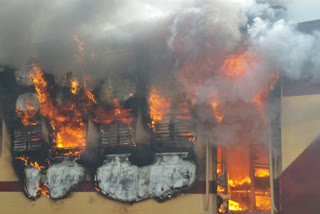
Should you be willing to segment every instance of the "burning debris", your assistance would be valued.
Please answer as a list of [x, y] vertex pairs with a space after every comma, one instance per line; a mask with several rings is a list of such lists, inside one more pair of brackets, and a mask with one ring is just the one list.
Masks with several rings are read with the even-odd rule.
[[190, 187], [196, 179], [196, 167], [194, 163], [183, 159], [187, 157], [188, 153], [158, 153], [153, 164], [140, 168], [131, 164], [129, 160], [129, 154], [117, 155], [108, 155], [103, 165], [97, 169], [95, 180], [97, 187], [102, 194], [113, 199], [125, 202], [135, 202], [150, 198], [155, 198], [161, 201], [171, 198], [183, 189]]

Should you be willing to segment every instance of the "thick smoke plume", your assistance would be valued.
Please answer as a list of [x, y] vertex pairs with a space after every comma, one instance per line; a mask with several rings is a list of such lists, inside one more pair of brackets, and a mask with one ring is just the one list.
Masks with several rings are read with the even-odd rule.
[[[286, 1], [255, 1], [214, 1], [200, 7], [188, 8], [178, 13], [175, 17], [170, 27], [170, 35], [168, 39], [168, 47], [177, 59], [175, 69], [177, 80], [187, 93], [192, 102], [213, 105], [218, 124], [214, 131], [210, 130], [207, 134], [211, 135], [212, 142], [220, 144], [241, 141], [264, 143], [268, 130], [265, 126], [268, 121], [267, 110], [267, 94], [271, 91], [278, 76], [297, 79], [318, 79], [317, 68], [319, 68], [319, 32], [308, 34], [299, 31], [296, 25], [286, 19]], [[205, 122], [208, 117], [208, 113], [201, 110], [196, 112], [201, 123]], [[270, 118], [274, 118], [271, 114]]]
[[[165, 1], [146, 0], [120, 1], [107, 1], [99, 0], [89, 1], [71, 0], [43, 1], [31, 0], [22, 2], [17, 0], [8, 1], [0, 0], [0, 32], [0, 64], [10, 64], [18, 67], [36, 61], [47, 71], [64, 73], [69, 71], [90, 73], [95, 76], [112, 79], [113, 87], [131, 87], [137, 74], [148, 80], [150, 84], [162, 89], [163, 96], [177, 97], [182, 92], [188, 100], [194, 105], [199, 123], [205, 123], [209, 114], [215, 113], [222, 120], [213, 133], [211, 128], [209, 133], [216, 144], [234, 142], [242, 133], [249, 133], [245, 137], [254, 141], [263, 141], [265, 134], [261, 131], [267, 122], [266, 109], [266, 97], [277, 75], [298, 79], [304, 78], [318, 80], [317, 69], [320, 65], [320, 35], [317, 31], [309, 34], [299, 31], [296, 25], [286, 20], [286, 2], [261, 0], [238, 1], [234, 0], [224, 1], [220, 0], [204, 1], [187, 0]], [[205, 111], [198, 105], [211, 107], [214, 111]], [[134, 75], [124, 75], [134, 70]], [[123, 76], [127, 78], [122, 85]]]
[[[130, 39], [131, 33], [125, 31], [128, 25], [134, 25], [139, 22], [145, 22], [146, 26], [150, 21], [169, 14], [179, 9], [182, 5], [189, 5], [193, 3], [193, 0], [181, 1], [177, 1], [167, 10], [168, 1], [159, 1], [150, 0], [144, 1], [140, 0], [128, 1], [105, 1], [101, 0], [87, 1], [74, 0], [42, 1], [35, 0], [27, 1], [12, 0], [14, 1], [0, 0], [0, 12], [1, 16], [0, 25], [0, 64], [10, 64], [18, 67], [29, 64], [33, 61], [40, 63], [43, 67], [55, 72], [62, 71], [62, 72], [79, 69], [84, 65], [79, 66], [75, 57], [77, 50], [77, 44], [74, 40], [74, 34], [84, 42], [86, 67], [90, 65], [88, 61], [95, 59], [95, 55], [106, 53], [95, 51], [106, 50], [116, 43], [126, 43]], [[101, 65], [96, 65], [88, 68], [96, 69], [101, 67]], [[93, 61], [91, 64], [98, 63]], [[123, 26], [121, 31], [120, 26]]]

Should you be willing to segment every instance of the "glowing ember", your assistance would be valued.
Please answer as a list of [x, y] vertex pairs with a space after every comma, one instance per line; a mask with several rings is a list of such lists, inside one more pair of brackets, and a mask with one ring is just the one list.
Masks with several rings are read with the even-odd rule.
[[45, 183], [44, 182], [41, 186], [38, 184], [37, 183], [37, 188], [41, 193], [42, 195], [47, 196], [48, 196], [50, 192], [49, 191]]
[[171, 106], [171, 102], [169, 100], [162, 97], [161, 98], [160, 91], [154, 88], [150, 91], [149, 97], [149, 101], [150, 117], [152, 119], [152, 123], [151, 125], [153, 129], [155, 128], [155, 124], [163, 119], [163, 116], [167, 115], [170, 111]]
[[190, 137], [194, 135], [191, 133], [179, 133], [179, 135], [184, 136], [190, 136]]
[[24, 161], [24, 164], [27, 166], [31, 166], [39, 170], [39, 171], [44, 168], [44, 166], [40, 166], [37, 162], [33, 162], [28, 159], [28, 157], [24, 157], [25, 156], [21, 157], [17, 157], [14, 159], [18, 159]]
[[122, 114], [121, 113], [121, 109], [119, 101], [117, 99], [113, 99], [114, 107], [115, 107], [114, 112], [115, 116]]
[[217, 119], [218, 123], [222, 121], [223, 117], [222, 113], [218, 110], [218, 105], [216, 101], [212, 101], [211, 104], [211, 106], [214, 112], [215, 118]]

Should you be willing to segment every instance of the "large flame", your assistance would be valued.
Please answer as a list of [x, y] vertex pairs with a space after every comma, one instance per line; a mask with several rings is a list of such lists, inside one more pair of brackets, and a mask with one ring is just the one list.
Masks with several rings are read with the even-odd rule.
[[[91, 92], [85, 92], [83, 96], [79, 100], [75, 101], [70, 100], [70, 101], [63, 105], [55, 106], [52, 101], [47, 87], [47, 83], [44, 78], [43, 74], [40, 67], [36, 65], [32, 65], [35, 73], [30, 76], [30, 78], [34, 85], [40, 102], [40, 111], [42, 115], [48, 118], [54, 132], [54, 147], [61, 148], [80, 148], [84, 149], [86, 142], [86, 129], [85, 125], [83, 121], [83, 117], [86, 117], [94, 99]], [[73, 82], [71, 89], [72, 93], [78, 93], [79, 88], [77, 82]]]
[[[269, 169], [255, 169], [254, 178], [249, 176], [249, 167], [250, 163], [249, 152], [240, 152], [238, 156], [234, 151], [228, 151], [228, 159], [227, 157], [228, 167], [228, 179], [228, 192], [231, 196], [232, 200], [229, 200], [229, 211], [244, 211], [250, 209], [248, 208], [254, 205], [242, 198], [243, 194], [251, 193], [252, 189], [255, 189], [255, 207], [259, 210], [270, 210], [270, 190], [267, 186], [265, 189], [258, 189], [252, 188], [253, 183], [252, 179], [267, 179], [269, 176]], [[258, 56], [252, 53], [230, 55], [224, 60], [223, 69], [223, 75], [233, 83], [241, 84], [242, 78], [245, 78], [252, 63], [257, 63], [259, 60]], [[260, 113], [260, 117], [258, 113], [255, 123], [260, 123], [262, 128], [267, 128], [268, 123], [267, 122], [267, 105], [265, 105], [268, 99], [269, 92], [273, 90], [279, 78], [279, 73], [274, 73], [272, 77], [270, 74], [270, 81], [259, 91], [253, 97], [253, 101], [247, 104], [249, 106], [256, 112]], [[229, 118], [234, 119], [236, 118], [230, 117], [228, 110], [221, 112], [221, 105], [228, 107], [233, 104], [236, 109], [237, 102], [231, 103], [218, 103], [217, 100], [211, 100], [211, 106], [219, 125], [222, 120], [228, 123]], [[250, 131], [245, 128], [235, 136], [236, 142], [234, 142], [233, 147], [239, 146], [241, 151], [246, 150], [250, 151], [249, 146], [251, 143], [246, 133]], [[242, 121], [241, 119], [237, 121], [241, 127], [250, 127], [247, 121]], [[216, 188], [219, 193], [225, 193], [225, 187], [220, 185]], [[220, 168], [217, 172], [218, 175], [222, 174]], [[260, 185], [259, 188], [263, 188]]]
[[151, 125], [153, 129], [155, 128], [155, 124], [159, 121], [161, 121], [165, 115], [166, 115], [170, 112], [171, 104], [170, 100], [167, 99], [162, 97], [159, 90], [154, 88], [150, 91], [149, 98], [149, 102], [148, 100], [150, 112], [150, 117], [152, 121], [152, 123]]

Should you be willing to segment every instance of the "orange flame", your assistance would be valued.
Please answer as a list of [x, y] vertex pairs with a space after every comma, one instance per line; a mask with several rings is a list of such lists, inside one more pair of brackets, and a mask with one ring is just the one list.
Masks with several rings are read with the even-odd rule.
[[211, 104], [211, 106], [214, 112], [215, 117], [219, 124], [221, 122], [224, 116], [223, 115], [218, 109], [218, 105], [216, 101], [212, 101]]
[[19, 111], [17, 107], [16, 110], [16, 112], [19, 117], [20, 118], [22, 122], [25, 126], [35, 125], [37, 124], [33, 121], [32, 120], [34, 116], [35, 116], [37, 112], [34, 106], [33, 105], [32, 101], [29, 99], [27, 99], [26, 102], [26, 111]]
[[226, 192], [225, 191], [225, 188], [220, 185], [218, 185], [217, 188], [217, 192], [222, 193]]
[[37, 182], [37, 188], [40, 192], [42, 195], [47, 196], [48, 196], [50, 192], [49, 191], [45, 183], [41, 184], [43, 185], [41, 187]]
[[[271, 209], [270, 200], [270, 189], [267, 189], [261, 192], [259, 190], [259, 195], [255, 195], [257, 209], [262, 210], [269, 210]], [[247, 185], [251, 184], [251, 179], [248, 177], [244, 178], [246, 179], [240, 180], [229, 180], [228, 183], [230, 187], [239, 187], [243, 185]], [[239, 211], [246, 210], [249, 208], [244, 205], [242, 205], [239, 203], [229, 200], [229, 210], [234, 211]], [[255, 177], [268, 177], [269, 175], [269, 169], [255, 169]], [[249, 190], [240, 190], [243, 191], [250, 192], [251, 190], [247, 189]], [[231, 188], [231, 195], [233, 191]], [[256, 194], [258, 193], [256, 190]], [[219, 186], [218, 189], [219, 191]]]
[[28, 159], [28, 157], [27, 157], [21, 156], [23, 157], [17, 157], [14, 159], [18, 159], [24, 161], [24, 164], [27, 166], [31, 166], [39, 170], [39, 171], [44, 168], [44, 166], [40, 166], [37, 162], [33, 162]]
[[113, 121], [121, 121], [124, 123], [128, 124], [130, 128], [130, 126], [133, 120], [131, 113], [132, 109], [126, 109], [122, 106], [121, 105], [118, 99], [113, 99], [113, 102], [114, 108], [112, 111], [108, 111], [104, 112], [101, 108], [96, 111], [96, 116], [94, 120], [95, 122], [100, 123], [110, 123]]
[[70, 90], [73, 94], [77, 94], [78, 92], [79, 86], [79, 82], [76, 80], [71, 80], [71, 86]]
[[170, 112], [171, 104], [170, 100], [164, 98], [160, 96], [160, 91], [154, 88], [150, 91], [149, 98], [149, 102], [148, 100], [150, 112], [150, 117], [152, 120], [152, 128], [154, 129], [157, 122], [162, 120], [164, 115], [165, 116]]
[[89, 100], [90, 98], [90, 100], [94, 103], [98, 102], [96, 101], [94, 96], [90, 90], [85, 90], [85, 94]]
[[232, 211], [238, 211], [247, 210], [248, 208], [248, 207], [244, 205], [231, 200], [229, 200], [229, 210]]
[[279, 78], [279, 72], [278, 72], [274, 74], [273, 75], [271, 79], [269, 84], [254, 97], [254, 100], [255, 104], [260, 108], [258, 109], [262, 109], [269, 93], [269, 92], [273, 90]]
[[27, 110], [23, 112], [19, 111], [16, 107], [16, 112], [19, 117], [21, 120], [23, 124], [23, 125], [28, 126], [32, 125], [36, 125], [36, 123], [32, 121], [32, 118], [36, 115], [36, 111], [33, 111]]
[[258, 168], [260, 169], [255, 169], [255, 177], [269, 177], [270, 176], [269, 169], [264, 169]]
[[[86, 143], [86, 136], [85, 125], [82, 120], [83, 115], [87, 115], [88, 112], [93, 103], [91, 99], [95, 99], [92, 97], [88, 99], [88, 93], [85, 93], [83, 97], [76, 101], [71, 101], [61, 106], [56, 107], [50, 99], [50, 95], [47, 88], [47, 83], [44, 78], [40, 67], [34, 64], [33, 67], [35, 74], [30, 76], [31, 81], [33, 82], [40, 102], [40, 110], [41, 114], [48, 118], [51, 125], [54, 131], [54, 136], [56, 138], [52, 141], [55, 143], [55, 147], [62, 148], [66, 148], [85, 147]], [[78, 90], [78, 86], [77, 81], [74, 85], [74, 89]], [[77, 91], [72, 91], [76, 93]]]
[[36, 65], [33, 65], [33, 69], [35, 72], [35, 73], [30, 75], [30, 79], [33, 83], [35, 86], [36, 91], [38, 95], [39, 102], [42, 103], [46, 103], [48, 102], [47, 97], [49, 97], [49, 93], [47, 91], [47, 83], [44, 79], [43, 74], [40, 67]]
[[268, 192], [267, 191], [266, 195], [262, 195], [256, 196], [256, 207], [260, 210], [270, 210], [271, 208], [271, 204], [270, 193]]
[[264, 105], [264, 102], [268, 94], [269, 93], [268, 88], [266, 88], [261, 91], [254, 97], [254, 101], [257, 106], [261, 109]]
[[235, 187], [240, 186], [246, 184], [251, 184], [251, 180], [250, 177], [246, 177], [245, 179], [241, 180], [231, 180], [231, 178], [228, 182], [229, 186], [231, 187]]
[[256, 55], [249, 53], [243, 53], [245, 54], [235, 55], [228, 55], [224, 62], [224, 67], [225, 75], [231, 80], [237, 80], [239, 79], [247, 73], [247, 67], [246, 63], [249, 62], [255, 61], [258, 59]]

